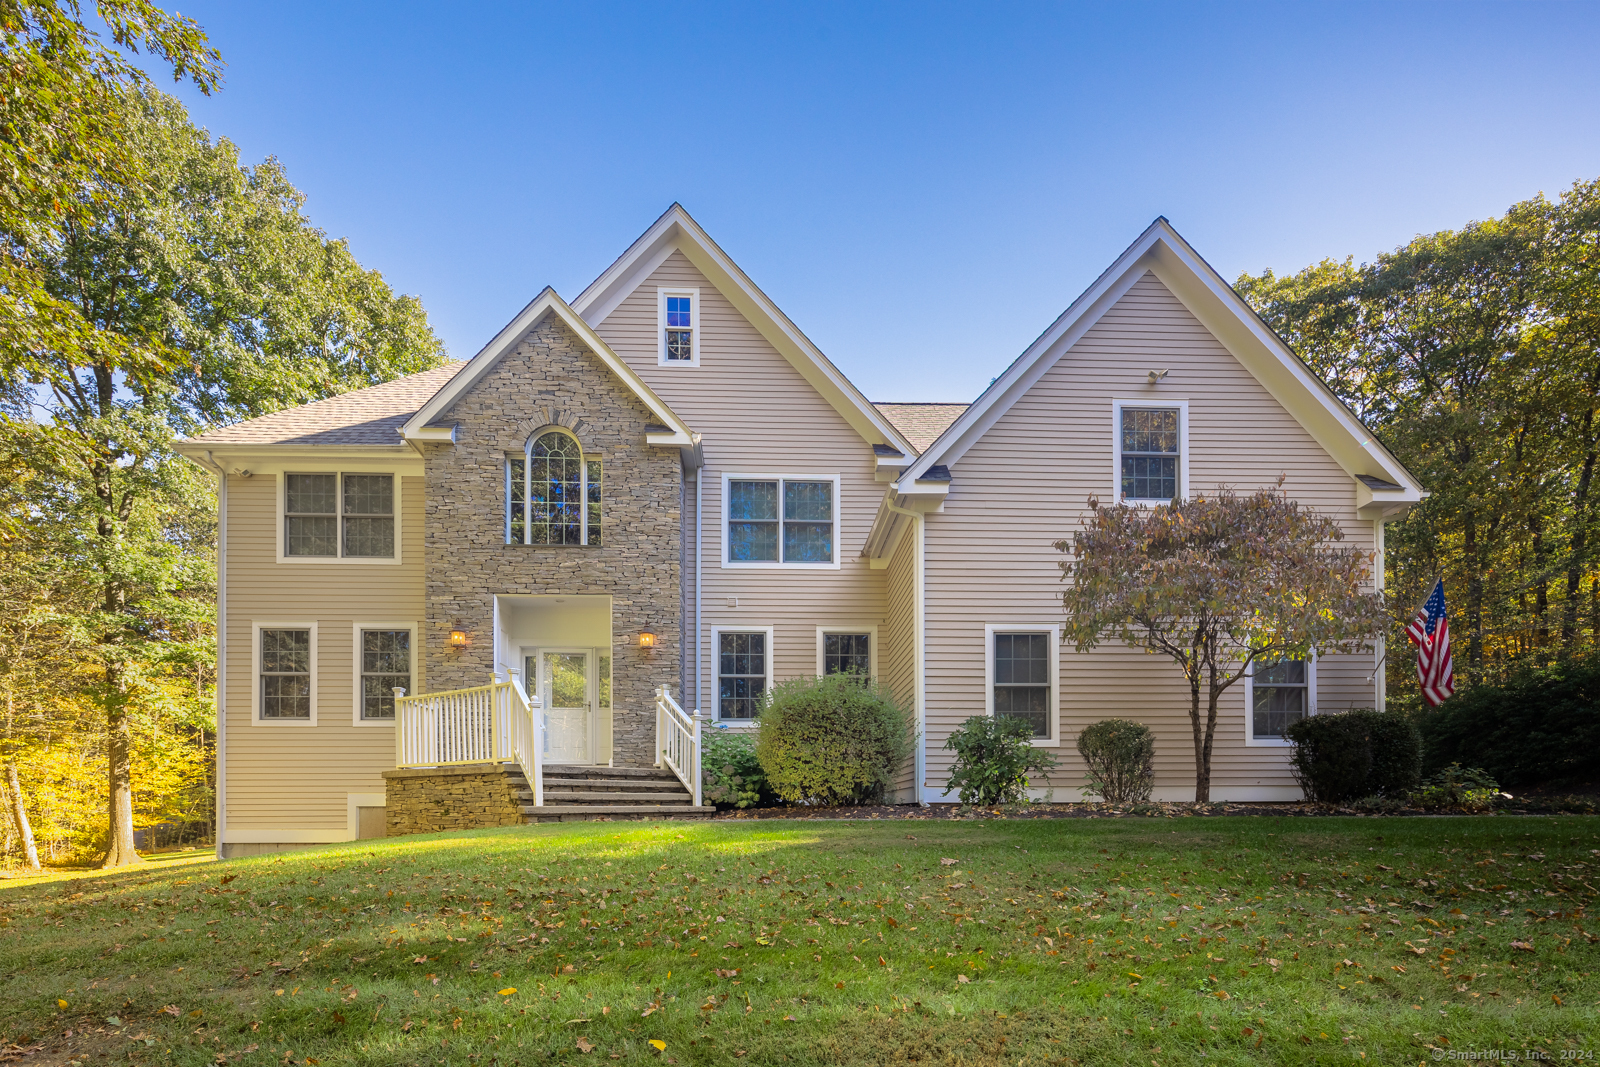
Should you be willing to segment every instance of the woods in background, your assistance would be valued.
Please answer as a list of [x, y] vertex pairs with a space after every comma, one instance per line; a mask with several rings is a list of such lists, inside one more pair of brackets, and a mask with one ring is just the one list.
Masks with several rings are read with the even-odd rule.
[[0, 150], [17, 174], [0, 195], [0, 609], [0, 789], [6, 793], [6, 853], [24, 857], [30, 832], [44, 843], [47, 858], [102, 858], [107, 866], [136, 861], [135, 824], [210, 822], [215, 720], [215, 479], [170, 451], [172, 438], [436, 366], [445, 356], [416, 298], [398, 295], [304, 217], [303, 199], [275, 160], [241, 166], [235, 146], [193, 126], [180, 102], [155, 90], [125, 56], [135, 46], [158, 53], [206, 92], [216, 87], [221, 64], [197, 26], [137, 0], [101, 0], [97, 9], [115, 38], [109, 46], [81, 23], [74, 8], [47, 0], [0, 0]]
[[1451, 608], [1457, 679], [1466, 686], [1503, 679], [1518, 669], [1593, 651], [1600, 642], [1600, 538], [1596, 526], [1600, 445], [1600, 181], [1578, 184], [1555, 200], [1541, 196], [1515, 205], [1502, 217], [1418, 238], [1370, 263], [1324, 261], [1290, 276], [1242, 275], [1234, 285], [1264, 318], [1418, 476], [1432, 495], [1387, 530], [1389, 592], [1392, 611], [1388, 668], [1393, 699], [1415, 699], [1416, 687], [1402, 629], [1437, 576], [1443, 575]]

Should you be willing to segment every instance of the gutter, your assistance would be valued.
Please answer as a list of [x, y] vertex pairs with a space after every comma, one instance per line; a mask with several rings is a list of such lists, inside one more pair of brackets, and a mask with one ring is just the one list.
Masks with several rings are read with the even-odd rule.
[[925, 526], [924, 515], [895, 505], [892, 492], [885, 497], [884, 506], [893, 513], [908, 517], [913, 522], [915, 532], [914, 571], [915, 575], [913, 628], [914, 654], [914, 719], [917, 737], [914, 761], [915, 791], [916, 804], [927, 807], [926, 784], [927, 764], [925, 651]]

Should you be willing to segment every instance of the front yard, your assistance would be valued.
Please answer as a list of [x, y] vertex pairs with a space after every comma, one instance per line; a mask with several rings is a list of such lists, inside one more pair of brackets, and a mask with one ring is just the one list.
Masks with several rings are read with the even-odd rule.
[[0, 883], [0, 1058], [31, 1064], [128, 1060], [140, 1064], [300, 1064], [608, 1062], [658, 1057], [668, 1063], [1192, 1064], [1428, 1061], [1437, 1050], [1512, 1049], [1599, 1056], [1600, 927], [1587, 916], [1600, 866], [1600, 818], [1498, 817], [1441, 819], [1238, 818], [1081, 821], [586, 823], [363, 842], [254, 859]]

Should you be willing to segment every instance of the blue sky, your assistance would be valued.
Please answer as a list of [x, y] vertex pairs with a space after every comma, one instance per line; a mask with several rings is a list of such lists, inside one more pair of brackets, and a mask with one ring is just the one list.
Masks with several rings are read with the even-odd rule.
[[469, 357], [546, 283], [571, 299], [676, 199], [873, 400], [971, 400], [1157, 215], [1165, 215], [1230, 280], [1243, 270], [1293, 270], [1325, 257], [1367, 259], [1418, 234], [1497, 214], [1515, 201], [1600, 176], [1600, 3], [1525, 3], [964, 5], [752, 4], [721, 6], [200, 0], [181, 7], [203, 24], [228, 63], [225, 89], [210, 100], [179, 89], [199, 123], [236, 141], [248, 162], [276, 154], [307, 197], [310, 216], [402, 291], [419, 295], [454, 356]]

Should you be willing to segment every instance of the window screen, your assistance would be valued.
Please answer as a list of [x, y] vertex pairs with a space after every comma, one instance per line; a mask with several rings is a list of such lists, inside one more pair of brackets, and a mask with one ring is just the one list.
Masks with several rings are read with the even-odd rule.
[[765, 691], [767, 667], [766, 633], [719, 633], [718, 674], [719, 714], [722, 719], [752, 720], [758, 717]]
[[260, 633], [261, 647], [261, 718], [266, 719], [309, 719], [311, 710], [310, 653], [310, 629], [262, 629]]
[[1309, 663], [1303, 659], [1285, 659], [1265, 663], [1259, 662], [1254, 666], [1252, 682], [1252, 733], [1255, 738], [1283, 738], [1289, 725], [1305, 717], [1309, 710]]
[[1123, 498], [1133, 500], [1173, 500], [1178, 494], [1179, 433], [1178, 410], [1169, 408], [1156, 409], [1123, 408], [1121, 412], [1121, 490]]
[[823, 674], [854, 673], [865, 677], [871, 674], [870, 634], [859, 634], [830, 633], [824, 634], [823, 663]]
[[366, 719], [391, 719], [395, 718], [394, 687], [411, 690], [410, 673], [410, 630], [361, 630], [361, 671], [362, 701], [361, 718]]

